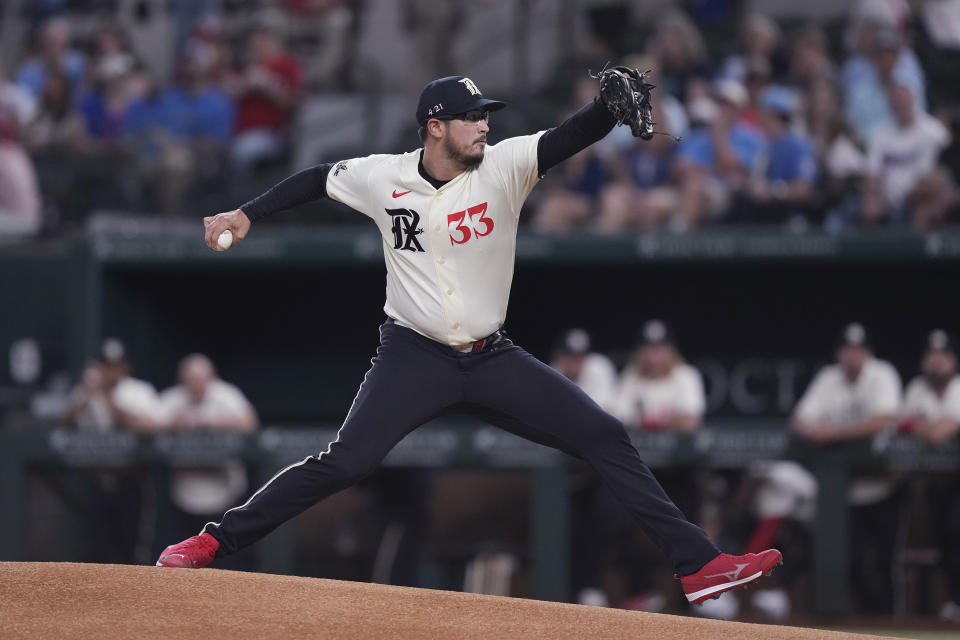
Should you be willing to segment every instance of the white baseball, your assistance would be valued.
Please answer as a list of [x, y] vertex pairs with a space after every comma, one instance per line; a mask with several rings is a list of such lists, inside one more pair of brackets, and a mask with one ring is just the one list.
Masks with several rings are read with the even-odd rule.
[[232, 233], [229, 229], [224, 231], [220, 234], [218, 238], [217, 243], [220, 248], [225, 250], [230, 248], [233, 243], [233, 237]]

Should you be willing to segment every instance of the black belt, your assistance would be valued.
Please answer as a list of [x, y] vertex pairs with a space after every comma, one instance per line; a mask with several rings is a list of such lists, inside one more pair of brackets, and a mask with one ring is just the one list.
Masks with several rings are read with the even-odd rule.
[[481, 352], [491, 348], [507, 336], [505, 332], [502, 328], [486, 337], [471, 343], [469, 351], [473, 353]]

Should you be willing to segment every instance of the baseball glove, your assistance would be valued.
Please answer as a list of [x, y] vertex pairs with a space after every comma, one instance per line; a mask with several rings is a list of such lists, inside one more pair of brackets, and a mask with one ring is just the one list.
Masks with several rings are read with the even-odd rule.
[[649, 72], [640, 72], [636, 69], [623, 66], [616, 66], [602, 69], [597, 75], [590, 76], [599, 79], [600, 84], [599, 97], [600, 101], [616, 119], [618, 125], [629, 124], [633, 136], [648, 140], [654, 136], [654, 123], [652, 113], [651, 90], [656, 86], [646, 82], [646, 76]]

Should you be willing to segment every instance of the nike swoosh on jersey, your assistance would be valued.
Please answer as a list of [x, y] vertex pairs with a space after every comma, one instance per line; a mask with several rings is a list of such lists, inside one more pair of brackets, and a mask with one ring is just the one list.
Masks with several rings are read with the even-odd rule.
[[397, 198], [402, 196], [408, 193], [410, 193], [410, 190], [401, 192], [399, 194], [395, 189], [392, 194], [392, 198]]

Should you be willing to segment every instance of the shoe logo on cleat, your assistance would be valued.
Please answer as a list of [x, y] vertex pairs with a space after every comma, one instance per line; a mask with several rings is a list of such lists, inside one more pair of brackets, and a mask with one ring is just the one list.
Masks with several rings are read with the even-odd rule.
[[733, 571], [725, 572], [712, 575], [704, 576], [706, 578], [723, 577], [727, 578], [728, 581], [732, 582], [737, 580], [742, 572], [744, 568], [748, 567], [748, 562], [743, 564], [735, 564], [737, 570]]

